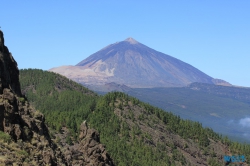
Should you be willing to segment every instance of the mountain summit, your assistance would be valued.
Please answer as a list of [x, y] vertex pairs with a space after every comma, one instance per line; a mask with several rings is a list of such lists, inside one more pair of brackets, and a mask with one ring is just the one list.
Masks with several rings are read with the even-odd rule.
[[131, 44], [138, 44], [138, 42], [134, 39], [130, 37], [125, 40], [123, 41], [126, 41], [130, 43]]
[[79, 63], [75, 66], [64, 66], [51, 69], [51, 71], [61, 74], [78, 82], [91, 85], [101, 85], [112, 82], [119, 84], [123, 84], [132, 87], [146, 88], [147, 87], [176, 87], [185, 86], [191, 83], [196, 82], [214, 84], [214, 79], [192, 66], [173, 57], [157, 51], [142, 44], [130, 37], [123, 41], [112, 44], [91, 55], [87, 58]]

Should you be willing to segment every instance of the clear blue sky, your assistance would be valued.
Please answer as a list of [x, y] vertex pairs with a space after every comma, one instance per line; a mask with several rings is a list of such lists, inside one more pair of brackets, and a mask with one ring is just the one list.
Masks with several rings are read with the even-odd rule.
[[63, 0], [59, 1], [44, 0], [42, 1], [6, 1], [1, 1], [0, 18], [0, 26], [5, 35], [5, 43], [18, 63], [19, 69], [26, 68], [37, 68], [45, 70], [64, 65], [74, 65], [109, 44], [124, 40], [128, 37], [132, 37], [138, 41], [156, 50], [172, 56], [190, 64], [213, 77], [223, 79], [233, 84], [250, 87], [250, 0], [245, 0], [235, 1], [229, 0], [205, 0], [207, 1], [193, 0], [173, 0], [151, 1], [133, 0], [119, 1], [115, 0], [95, 1], [85, 1], [81, 0], [67, 1]]

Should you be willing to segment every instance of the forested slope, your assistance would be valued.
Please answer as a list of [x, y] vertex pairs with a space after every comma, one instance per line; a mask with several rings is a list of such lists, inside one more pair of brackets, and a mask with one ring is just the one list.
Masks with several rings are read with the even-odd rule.
[[20, 81], [22, 89], [23, 94], [27, 96], [29, 100], [35, 107], [46, 115], [46, 120], [48, 125], [53, 128], [59, 130], [63, 126], [67, 126], [76, 131], [82, 121], [82, 119], [86, 119], [89, 113], [94, 110], [97, 95], [93, 92], [75, 82], [72, 81], [58, 74], [47, 72], [40, 70], [33, 70], [20, 70]]
[[[100, 139], [101, 143], [105, 144], [107, 149], [114, 161], [116, 165], [157, 165], [161, 166], [166, 165], [222, 165], [224, 155], [245, 155], [246, 160], [250, 158], [250, 146], [234, 142], [222, 137], [208, 128], [203, 128], [200, 123], [187, 120], [183, 120], [179, 117], [155, 107], [151, 106], [125, 94], [117, 92], [109, 93], [104, 96], [99, 96], [78, 84], [64, 77], [57, 74], [40, 70], [20, 70], [20, 77], [21, 87], [26, 96], [32, 103], [34, 107], [44, 113], [47, 123], [51, 129], [56, 131], [51, 132], [52, 137], [59, 136], [65, 129], [69, 130], [66, 141], [69, 145], [76, 141], [80, 125], [85, 119], [90, 126], [100, 132]], [[60, 140], [56, 142], [60, 144]]]

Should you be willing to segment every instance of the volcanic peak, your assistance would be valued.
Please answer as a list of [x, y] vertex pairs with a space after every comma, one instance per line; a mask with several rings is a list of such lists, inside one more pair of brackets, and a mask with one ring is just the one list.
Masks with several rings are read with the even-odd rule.
[[131, 37], [128, 38], [123, 41], [129, 42], [131, 44], [138, 44], [140, 42], [138, 42], [134, 39]]

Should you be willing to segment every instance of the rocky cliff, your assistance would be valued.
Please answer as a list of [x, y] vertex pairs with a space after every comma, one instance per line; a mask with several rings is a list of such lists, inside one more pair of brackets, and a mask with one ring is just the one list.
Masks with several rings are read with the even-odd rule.
[[[70, 163], [73, 165], [79, 165], [98, 166], [112, 166], [114, 165], [112, 160], [106, 150], [104, 145], [100, 144], [100, 140], [99, 133], [94, 129], [89, 128], [85, 120], [81, 125], [80, 127], [79, 142], [72, 145], [68, 145], [68, 144], [64, 142], [59, 142], [63, 145], [65, 157], [68, 163]], [[60, 134], [63, 135], [67, 135], [67, 131], [64, 132], [64, 134]]]
[[[74, 152], [81, 155], [75, 158], [68, 155], [65, 159], [66, 154], [62, 152], [50, 138], [49, 131], [46, 125], [44, 116], [39, 112], [33, 109], [29, 104], [29, 103], [21, 93], [19, 78], [19, 72], [16, 61], [14, 59], [8, 49], [4, 44], [3, 32], [0, 30], [0, 165], [74, 165], [75, 159], [81, 165], [113, 165], [112, 159], [108, 155], [103, 145], [100, 144], [97, 132], [90, 132], [91, 136], [82, 141], [88, 134], [81, 134], [80, 142]], [[73, 155], [72, 151], [69, 150], [68, 154]]]
[[4, 87], [5, 88], [10, 89], [16, 94], [20, 96], [21, 94], [19, 79], [19, 72], [18, 70], [16, 61], [14, 59], [8, 49], [4, 44], [4, 40], [3, 33], [4, 32], [0, 31], [0, 92], [2, 95]]

